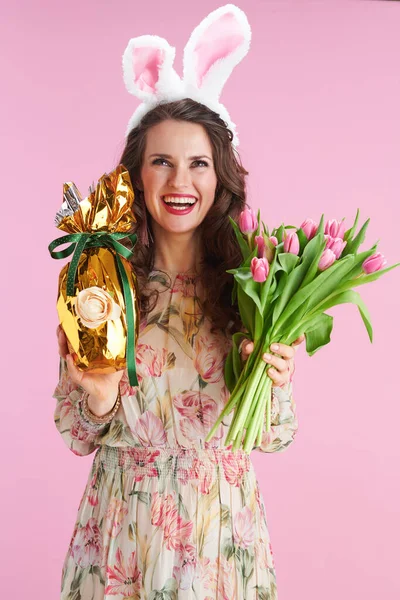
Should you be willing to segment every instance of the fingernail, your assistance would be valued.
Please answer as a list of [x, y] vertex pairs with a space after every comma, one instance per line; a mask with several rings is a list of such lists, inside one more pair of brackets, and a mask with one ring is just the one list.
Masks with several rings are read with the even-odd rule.
[[272, 344], [271, 346], [271, 350], [276, 351], [279, 349], [279, 345], [277, 344]]
[[267, 360], [271, 359], [271, 355], [267, 353], [266, 352], [263, 356], [263, 358]]

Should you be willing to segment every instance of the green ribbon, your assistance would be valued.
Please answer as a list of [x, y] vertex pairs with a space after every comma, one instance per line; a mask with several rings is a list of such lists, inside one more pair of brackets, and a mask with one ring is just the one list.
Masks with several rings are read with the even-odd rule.
[[[51, 243], [48, 248], [51, 256], [55, 259], [61, 259], [73, 255], [68, 271], [66, 290], [67, 296], [75, 296], [75, 281], [77, 269], [82, 252], [86, 249], [96, 247], [107, 247], [115, 251], [115, 256], [122, 288], [126, 310], [127, 332], [127, 346], [126, 353], [128, 377], [131, 386], [138, 386], [136, 369], [135, 354], [135, 323], [133, 302], [127, 273], [120, 257], [121, 256], [128, 260], [133, 257], [133, 250], [130, 250], [121, 243], [123, 239], [128, 238], [134, 246], [137, 240], [136, 234], [100, 232], [90, 233], [85, 232], [67, 235], [58, 238]], [[54, 249], [63, 244], [71, 244], [65, 249], [58, 252]]]

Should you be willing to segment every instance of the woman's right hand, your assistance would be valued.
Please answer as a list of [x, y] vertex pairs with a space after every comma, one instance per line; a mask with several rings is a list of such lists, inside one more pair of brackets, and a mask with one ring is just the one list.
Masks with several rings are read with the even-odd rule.
[[66, 360], [69, 375], [72, 381], [83, 388], [89, 394], [88, 401], [88, 405], [92, 413], [100, 417], [110, 412], [115, 404], [118, 393], [118, 386], [123, 374], [123, 370], [105, 374], [99, 373], [92, 373], [79, 370], [74, 363], [72, 356], [69, 353], [66, 335], [60, 325], [57, 328], [57, 336], [60, 356]]

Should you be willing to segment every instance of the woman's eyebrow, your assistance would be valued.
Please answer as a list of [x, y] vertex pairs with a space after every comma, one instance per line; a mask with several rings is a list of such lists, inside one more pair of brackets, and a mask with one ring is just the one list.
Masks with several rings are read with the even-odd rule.
[[[157, 156], [157, 157], [168, 158], [166, 159], [170, 159], [174, 158], [170, 155], [162, 153], [155, 153], [157, 154], [153, 154], [149, 155], [149, 158]], [[198, 160], [202, 158], [207, 158], [208, 160], [212, 160], [211, 158], [206, 155], [195, 155], [197, 156], [193, 156], [189, 157], [189, 160]]]

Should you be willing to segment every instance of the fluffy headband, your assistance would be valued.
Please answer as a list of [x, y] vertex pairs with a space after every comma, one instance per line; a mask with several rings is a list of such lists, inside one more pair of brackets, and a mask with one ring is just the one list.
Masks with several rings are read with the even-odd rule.
[[210, 13], [193, 31], [184, 50], [183, 67], [183, 75], [182, 80], [174, 69], [175, 48], [169, 45], [165, 39], [157, 36], [145, 35], [130, 39], [123, 55], [123, 76], [127, 91], [142, 101], [130, 118], [126, 132], [126, 137], [132, 129], [139, 124], [143, 116], [158, 104], [188, 98], [200, 102], [219, 114], [233, 134], [232, 144], [236, 147], [239, 143], [235, 125], [232, 121], [226, 108], [219, 100], [222, 89], [234, 68], [248, 52], [251, 38], [251, 30], [245, 13], [235, 5], [227, 4]]

